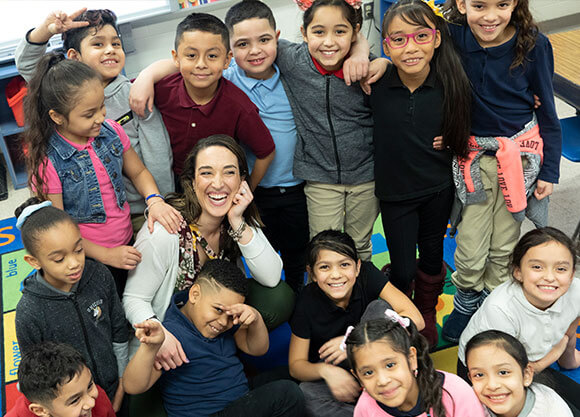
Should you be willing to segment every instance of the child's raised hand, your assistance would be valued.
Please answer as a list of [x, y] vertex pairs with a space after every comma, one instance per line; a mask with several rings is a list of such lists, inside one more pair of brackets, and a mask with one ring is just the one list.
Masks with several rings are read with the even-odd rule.
[[72, 29], [83, 27], [89, 25], [89, 21], [74, 21], [74, 19], [83, 13], [88, 9], [86, 8], [82, 8], [69, 15], [61, 11], [51, 12], [45, 20], [43, 24], [45, 26], [49, 33], [53, 35], [62, 33]]
[[112, 248], [108, 248], [107, 260], [106, 264], [116, 268], [128, 270], [134, 269], [141, 260], [141, 253], [135, 248], [131, 246], [125, 245]]
[[178, 232], [180, 228], [180, 224], [183, 220], [181, 213], [173, 207], [159, 198], [155, 200], [149, 205], [148, 216], [147, 220], [149, 232], [152, 233], [155, 221], [158, 221], [168, 232], [173, 234]]
[[185, 363], [190, 363], [178, 339], [170, 332], [161, 325], [165, 336], [165, 338], [155, 357], [155, 368], [159, 370], [163, 369], [167, 371], [171, 369], [175, 369]]
[[135, 330], [135, 336], [140, 342], [140, 343], [152, 346], [159, 346], [164, 342], [165, 336], [162, 325], [158, 321], [154, 320], [146, 320], [140, 323], [134, 324]]
[[327, 363], [337, 365], [343, 361], [347, 359], [347, 355], [345, 351], [341, 350], [340, 346], [344, 337], [343, 336], [339, 336], [329, 340], [324, 344], [321, 347], [318, 352], [320, 356], [320, 359]]
[[242, 303], [238, 303], [230, 306], [224, 306], [223, 309], [225, 313], [232, 317], [234, 326], [239, 324], [242, 328], [246, 328], [253, 324], [257, 320], [260, 315], [258, 311], [252, 307]]
[[331, 365], [327, 365], [322, 372], [322, 376], [333, 395], [338, 401], [345, 402], [355, 402], [361, 392], [360, 386], [352, 374], [340, 367]]
[[434, 138], [433, 143], [433, 149], [438, 150], [442, 150], [444, 149], [443, 142], [443, 138], [442, 136], [438, 136]]
[[233, 204], [227, 214], [230, 225], [239, 225], [243, 219], [243, 215], [245, 211], [253, 199], [253, 195], [250, 187], [248, 183], [244, 180], [240, 185], [239, 189], [235, 195], [233, 200]]

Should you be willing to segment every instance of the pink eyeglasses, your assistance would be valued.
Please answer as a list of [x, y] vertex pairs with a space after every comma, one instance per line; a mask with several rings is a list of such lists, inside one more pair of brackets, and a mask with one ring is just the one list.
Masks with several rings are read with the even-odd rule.
[[395, 49], [405, 47], [408, 43], [410, 38], [413, 38], [413, 41], [417, 44], [426, 44], [432, 42], [437, 32], [437, 29], [423, 29], [416, 32], [408, 34], [394, 34], [386, 37], [384, 40], [390, 47]]

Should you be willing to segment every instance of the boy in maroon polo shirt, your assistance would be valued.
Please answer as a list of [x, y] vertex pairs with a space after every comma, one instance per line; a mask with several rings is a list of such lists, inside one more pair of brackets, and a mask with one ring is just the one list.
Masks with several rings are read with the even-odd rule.
[[258, 157], [250, 178], [250, 184], [253, 190], [261, 180], [274, 156], [275, 146], [269, 131], [262, 121], [257, 108], [245, 94], [232, 83], [222, 77], [222, 71], [228, 67], [232, 55], [229, 45], [229, 33], [225, 24], [214, 16], [203, 13], [191, 13], [177, 27], [175, 42], [175, 49], [172, 54], [175, 65], [179, 68], [179, 72], [168, 76], [155, 84], [155, 103], [160, 111], [168, 131], [173, 152], [173, 168], [177, 176], [181, 174], [184, 160], [191, 149], [199, 139], [215, 134], [225, 134], [231, 136], [251, 150]]

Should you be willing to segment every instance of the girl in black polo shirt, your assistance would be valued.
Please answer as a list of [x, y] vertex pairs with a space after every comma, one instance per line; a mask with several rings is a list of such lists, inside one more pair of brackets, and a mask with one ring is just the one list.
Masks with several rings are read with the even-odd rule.
[[302, 382], [301, 387], [305, 395], [308, 415], [320, 417], [329, 416], [335, 417], [352, 416], [354, 404], [360, 393], [360, 386], [348, 369], [345, 352], [340, 347], [346, 329], [357, 324], [369, 303], [378, 298], [385, 300], [395, 311], [412, 319], [420, 330], [424, 327], [422, 316], [409, 299], [389, 282], [387, 277], [370, 262], [363, 262], [359, 259], [354, 241], [347, 233], [331, 230], [326, 230], [316, 235], [311, 241], [307, 249], [307, 269], [312, 282], [305, 287], [298, 297], [293, 317], [290, 322], [292, 332], [289, 355], [289, 366], [291, 375]]
[[[454, 194], [451, 165], [453, 154], [466, 155], [470, 124], [470, 85], [449, 37], [446, 24], [438, 10], [434, 11], [428, 4], [420, 0], [400, 0], [389, 9], [383, 20], [383, 49], [392, 61], [385, 74], [373, 87], [370, 101], [374, 119], [375, 171], [375, 194], [379, 198], [383, 225], [391, 260], [391, 280], [398, 289], [411, 296], [414, 282], [414, 301], [422, 314], [426, 325], [422, 333], [433, 347], [437, 344], [438, 336], [435, 321], [435, 307], [443, 286], [446, 270], [443, 260], [443, 239], [447, 226]], [[434, 137], [442, 136], [444, 151], [433, 149]], [[419, 250], [419, 262], [415, 261], [417, 246]]]

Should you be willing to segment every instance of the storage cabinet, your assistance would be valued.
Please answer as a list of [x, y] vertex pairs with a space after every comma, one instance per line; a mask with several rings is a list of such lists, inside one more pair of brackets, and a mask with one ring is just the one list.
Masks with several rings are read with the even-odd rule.
[[14, 77], [19, 74], [13, 62], [0, 66], [0, 148], [4, 157], [8, 171], [10, 175], [15, 189], [24, 188], [27, 184], [27, 175], [20, 137], [25, 128], [17, 125], [11, 109], [6, 101], [5, 92], [6, 85]]

